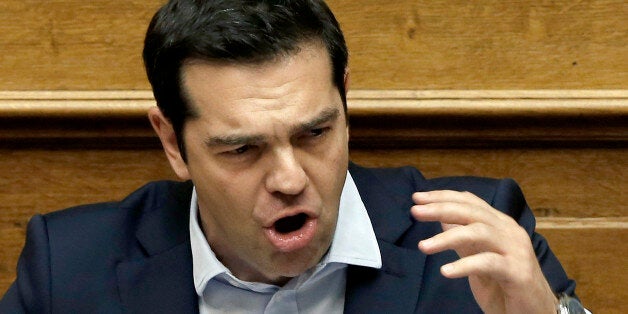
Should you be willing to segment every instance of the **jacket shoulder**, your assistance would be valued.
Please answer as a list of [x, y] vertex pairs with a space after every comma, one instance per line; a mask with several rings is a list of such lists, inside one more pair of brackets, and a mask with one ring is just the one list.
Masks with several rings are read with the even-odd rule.
[[86, 226], [95, 227], [109, 225], [114, 222], [119, 226], [120, 220], [126, 220], [130, 218], [139, 218], [144, 214], [159, 208], [161, 204], [165, 203], [171, 191], [184, 183], [169, 181], [155, 181], [146, 184], [133, 192], [120, 201], [114, 201], [80, 205], [42, 215], [46, 222], [48, 229], [56, 229], [57, 225], [62, 229], [67, 229], [68, 226], [85, 226], [79, 229], [87, 229]]
[[353, 176], [362, 179], [377, 181], [383, 185], [390, 187], [393, 191], [407, 191], [409, 188], [412, 192], [421, 191], [444, 190], [467, 191], [473, 193], [479, 196], [490, 194], [504, 181], [516, 185], [512, 179], [501, 179], [473, 176], [450, 176], [431, 178], [427, 178], [417, 169], [411, 166], [407, 166], [391, 168], [371, 168], [359, 166], [352, 163], [349, 168]]
[[162, 210], [176, 195], [175, 191], [186, 187], [186, 183], [179, 183], [171, 181], [158, 181], [146, 184], [120, 201], [83, 205], [47, 214], [39, 219], [50, 244], [51, 256], [66, 260], [72, 256], [91, 256], [92, 259], [100, 257], [104, 260], [109, 260], [138, 257], [143, 254], [136, 243], [136, 233], [141, 225], [152, 212]]
[[509, 178], [505, 178], [501, 179], [475, 176], [447, 176], [443, 177], [427, 178], [416, 168], [409, 166], [394, 168], [370, 168], [362, 167], [352, 163], [349, 168], [352, 175], [356, 181], [361, 182], [363, 187], [378, 186], [386, 189], [387, 192], [403, 197], [407, 197], [416, 192], [423, 191], [446, 190], [451, 190], [463, 192], [469, 192], [481, 198], [498, 209], [507, 212], [508, 204], [513, 204], [522, 205], [515, 207], [520, 207], [525, 205], [523, 194], [518, 184], [513, 180]]

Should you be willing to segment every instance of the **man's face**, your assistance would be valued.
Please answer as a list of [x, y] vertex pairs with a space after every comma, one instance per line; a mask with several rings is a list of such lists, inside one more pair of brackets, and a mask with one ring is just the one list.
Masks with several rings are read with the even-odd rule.
[[240, 279], [280, 284], [314, 266], [328, 250], [336, 225], [340, 197], [348, 165], [348, 131], [342, 101], [337, 88], [333, 85], [330, 61], [327, 51], [320, 45], [304, 45], [298, 53], [258, 65], [191, 61], [183, 66], [183, 85], [191, 105], [199, 115], [185, 123], [184, 136], [188, 160], [182, 177], [192, 179], [196, 187], [203, 232], [219, 259]]

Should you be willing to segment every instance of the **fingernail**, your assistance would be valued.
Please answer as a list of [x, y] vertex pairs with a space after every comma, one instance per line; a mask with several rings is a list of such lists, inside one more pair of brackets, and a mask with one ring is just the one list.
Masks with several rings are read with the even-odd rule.
[[416, 192], [412, 195], [415, 197], [420, 198], [425, 197], [427, 193], [425, 192]]
[[429, 238], [431, 239], [426, 239], [419, 242], [419, 244], [423, 249], [427, 249], [431, 247], [434, 243], [433, 239]]
[[413, 201], [418, 204], [425, 203], [429, 201], [429, 193], [427, 192], [414, 192], [412, 196]]
[[449, 274], [453, 272], [454, 270], [454, 266], [451, 264], [447, 264], [441, 267], [441, 271], [445, 274]]

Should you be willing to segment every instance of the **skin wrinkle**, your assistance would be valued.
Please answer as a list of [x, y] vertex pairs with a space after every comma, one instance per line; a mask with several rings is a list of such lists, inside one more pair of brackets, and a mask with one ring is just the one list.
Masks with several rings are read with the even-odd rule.
[[[224, 135], [212, 136], [205, 140], [205, 144], [210, 147], [215, 146], [236, 146], [248, 144], [260, 145], [269, 140], [268, 138], [262, 134], [226, 134]], [[323, 111], [315, 118], [305, 122], [289, 127], [290, 133], [294, 135], [308, 131], [308, 130], [317, 128], [321, 125], [337, 119], [340, 114], [337, 108], [330, 107]]]

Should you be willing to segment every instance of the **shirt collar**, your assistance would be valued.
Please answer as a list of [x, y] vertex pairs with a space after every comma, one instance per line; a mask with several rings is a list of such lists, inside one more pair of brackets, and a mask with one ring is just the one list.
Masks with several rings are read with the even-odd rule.
[[[364, 204], [361, 199], [356, 186], [348, 170], [341, 196], [337, 223], [331, 246], [328, 252], [316, 267], [321, 268], [330, 263], [338, 263], [375, 268], [382, 268], [381, 256], [373, 228]], [[267, 289], [269, 285], [240, 281], [219, 261], [209, 245], [200, 227], [198, 219], [198, 207], [196, 189], [193, 190], [190, 208], [190, 235], [193, 263], [193, 272], [195, 288], [198, 295], [202, 295], [208, 282], [213, 278], [221, 274], [225, 274], [234, 279], [242, 285], [246, 286], [253, 290], [257, 287], [263, 290]]]
[[381, 268], [382, 264], [378, 243], [369, 217], [367, 211], [356, 186], [349, 172], [347, 174], [340, 200], [338, 219], [332, 243], [328, 254], [324, 257], [322, 262], [327, 263], [336, 262], [345, 264], [375, 268]]

